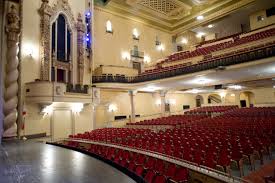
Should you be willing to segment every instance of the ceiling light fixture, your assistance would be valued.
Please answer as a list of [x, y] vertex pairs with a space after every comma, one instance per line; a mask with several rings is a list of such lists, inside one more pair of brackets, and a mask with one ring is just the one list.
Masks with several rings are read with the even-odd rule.
[[213, 28], [213, 24], [210, 24], [206, 27], [210, 28]]
[[200, 38], [206, 34], [203, 32], [198, 32], [196, 36], [196, 37]]
[[239, 90], [243, 88], [242, 86], [238, 85], [231, 85], [227, 87], [230, 89]]
[[204, 16], [200, 15], [198, 17], [197, 15], [197, 20], [203, 20], [204, 18]]

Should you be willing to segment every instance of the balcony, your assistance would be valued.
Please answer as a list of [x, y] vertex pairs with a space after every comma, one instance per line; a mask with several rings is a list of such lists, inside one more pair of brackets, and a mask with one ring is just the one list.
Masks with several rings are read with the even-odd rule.
[[83, 85], [76, 85], [74, 86], [70, 84], [53, 82], [45, 81], [37, 81], [33, 82], [27, 83], [26, 82], [25, 89], [26, 102], [38, 103], [43, 104], [43, 103], [62, 102], [75, 102], [88, 103], [92, 103], [92, 92], [91, 88], [87, 85], [81, 86]]
[[111, 73], [107, 76], [93, 76], [93, 83], [137, 83], [173, 77], [189, 74], [203, 71], [216, 69], [217, 70], [221, 68], [226, 69], [227, 66], [236, 65], [251, 62], [256, 62], [261, 59], [273, 57], [275, 56], [275, 41], [270, 43], [264, 44], [246, 49], [244, 49], [225, 54], [224, 55], [207, 58], [196, 64], [186, 65], [181, 64], [173, 66], [167, 67], [163, 67], [149, 70], [139, 75], [134, 77], [118, 76], [113, 76]]

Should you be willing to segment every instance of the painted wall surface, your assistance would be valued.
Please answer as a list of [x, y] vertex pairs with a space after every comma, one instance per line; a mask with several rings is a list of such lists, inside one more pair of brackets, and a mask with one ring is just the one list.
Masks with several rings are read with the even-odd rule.
[[[71, 119], [67, 122], [71, 123], [74, 119], [75, 123], [75, 133], [82, 133], [93, 129], [93, 125], [92, 121], [93, 115], [91, 105], [88, 105], [84, 106], [83, 110], [78, 114], [71, 115], [71, 110], [70, 108], [67, 108], [67, 105], [63, 105], [63, 107], [61, 106], [62, 110], [65, 110], [70, 112], [70, 113], [63, 113], [67, 115], [67, 116], [63, 116], [59, 113], [55, 113], [55, 117], [54, 115], [53, 119], [51, 115], [45, 115], [41, 112], [43, 108], [39, 106], [41, 105], [35, 104], [27, 104], [26, 106], [27, 114], [25, 118], [25, 125], [24, 135], [30, 135], [37, 134], [46, 133], [47, 137], [51, 135], [51, 119], [53, 124], [56, 123], [60, 123], [60, 119], [64, 119], [66, 117], [66, 119]], [[58, 134], [60, 130], [55, 130], [55, 134]]]
[[[168, 55], [172, 52], [172, 37], [170, 34], [131, 20], [114, 15], [98, 8], [96, 8], [94, 14], [95, 21], [94, 24], [94, 43], [95, 47], [94, 54], [94, 69], [100, 65], [131, 66], [128, 61], [122, 59], [122, 52], [130, 52], [130, 50], [133, 50], [134, 45], [138, 45], [139, 51], [143, 52], [150, 57], [153, 62]], [[161, 52], [156, 49], [155, 40], [156, 42], [156, 35], [165, 47], [165, 51]], [[109, 19], [112, 24], [113, 29], [113, 33], [106, 33], [106, 23]], [[134, 27], [138, 30], [140, 37], [138, 41], [133, 39], [132, 34]]]
[[[96, 114], [96, 128], [102, 127], [106, 126], [108, 121], [114, 121], [114, 116], [127, 115], [127, 119], [131, 113], [130, 97], [128, 92], [120, 91], [120, 92], [101, 90], [101, 105], [97, 107]], [[143, 93], [139, 92], [134, 96], [135, 112], [136, 115], [145, 116], [153, 115], [161, 113], [161, 106], [159, 102], [161, 99], [159, 93]], [[195, 100], [193, 95], [189, 94], [184, 94], [168, 93], [165, 98], [168, 103], [172, 102], [170, 105], [170, 113], [178, 112], [183, 110], [183, 105], [190, 105], [190, 109], [195, 107]], [[112, 112], [108, 111], [108, 106], [111, 104], [117, 106], [117, 110]], [[118, 121], [114, 122], [113, 127], [117, 123], [121, 123]], [[128, 118], [126, 121], [129, 122]], [[138, 118], [135, 120], [138, 121]]]
[[[266, 17], [266, 10], [261, 10], [263, 11], [259, 11], [254, 13], [250, 15], [250, 24], [251, 30], [257, 29], [262, 27], [270, 25], [275, 23], [275, 16]], [[264, 19], [262, 20], [258, 20], [259, 15], [260, 16]]]

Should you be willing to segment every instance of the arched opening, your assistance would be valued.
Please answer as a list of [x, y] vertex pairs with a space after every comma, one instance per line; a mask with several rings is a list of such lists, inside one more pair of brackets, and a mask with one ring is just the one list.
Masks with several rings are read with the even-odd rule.
[[[52, 24], [51, 33], [51, 47], [52, 59], [51, 80], [54, 81], [67, 83], [71, 83], [71, 69], [69, 63], [71, 60], [71, 45], [72, 35], [70, 27], [65, 16], [66, 15], [60, 14], [57, 18]], [[63, 62], [62, 67], [60, 63], [60, 62]]]
[[208, 97], [208, 104], [218, 104], [222, 103], [222, 100], [220, 95], [216, 94], [210, 94]]
[[197, 95], [195, 99], [196, 101], [196, 107], [201, 107], [201, 106], [203, 103], [203, 97], [201, 95]]
[[240, 101], [241, 107], [250, 107], [254, 105], [255, 101], [255, 97], [254, 93], [249, 91], [244, 91], [246, 92], [242, 92], [240, 95]]
[[236, 98], [236, 97], [234, 93], [227, 93], [225, 97], [225, 103], [231, 104], [235, 104], [236, 100], [235, 102]]

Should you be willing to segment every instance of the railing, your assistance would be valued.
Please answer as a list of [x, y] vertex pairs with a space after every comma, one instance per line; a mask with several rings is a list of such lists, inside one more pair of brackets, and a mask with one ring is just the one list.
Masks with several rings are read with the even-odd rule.
[[212, 58], [209, 60], [205, 60], [201, 63], [174, 69], [172, 70], [155, 73], [150, 74], [146, 74], [133, 77], [126, 77], [107, 75], [109, 76], [93, 76], [93, 83], [105, 83], [103, 82], [111, 83], [115, 82], [118, 83], [135, 83], [144, 82], [148, 81], [161, 79], [183, 75], [206, 70], [214, 69], [220, 66], [227, 66], [249, 62], [261, 59], [270, 57], [275, 56], [275, 42], [271, 43], [262, 45], [261, 47], [254, 47], [247, 51], [233, 52], [229, 55], [218, 58]]
[[88, 94], [89, 85], [84, 85], [76, 84], [75, 86], [72, 84], [67, 84], [66, 88], [66, 92], [73, 93], [79, 93]]
[[58, 144], [63, 142], [64, 141], [72, 141], [82, 143], [99, 145], [104, 146], [111, 147], [128, 151], [137, 153], [142, 154], [163, 160], [167, 162], [173, 163], [180, 166], [187, 168], [187, 169], [195, 171], [214, 178], [220, 180], [224, 182], [233, 183], [251, 183], [250, 181], [237, 177], [231, 175], [208, 167], [199, 165], [195, 163], [180, 159], [170, 156], [156, 152], [149, 151], [144, 151], [143, 149], [137, 148], [131, 148], [126, 146], [101, 142], [87, 140], [79, 139], [61, 139], [63, 140], [59, 140], [51, 142], [49, 143], [54, 143]]

